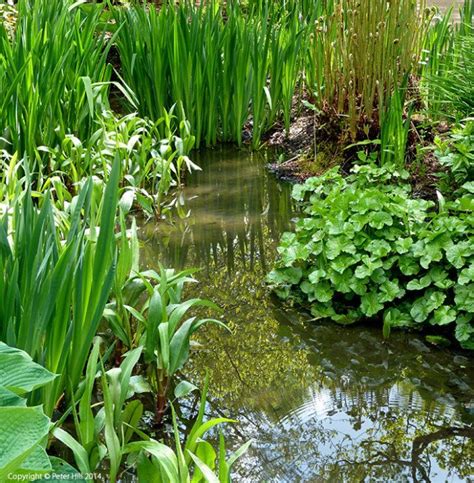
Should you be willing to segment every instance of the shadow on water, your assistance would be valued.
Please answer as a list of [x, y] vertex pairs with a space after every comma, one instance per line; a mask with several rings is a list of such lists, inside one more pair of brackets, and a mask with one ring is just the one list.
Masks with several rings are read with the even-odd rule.
[[232, 329], [232, 335], [211, 326], [200, 333], [200, 348], [194, 352], [187, 376], [199, 384], [208, 369], [211, 379], [212, 413], [236, 417], [241, 423], [227, 429], [229, 446], [235, 447], [250, 438], [254, 439], [252, 450], [242, 459], [237, 469], [236, 481], [442, 481], [467, 481], [474, 472], [474, 371], [471, 359], [464, 354], [431, 347], [415, 334], [395, 333], [385, 342], [378, 327], [343, 327], [327, 323], [311, 324], [303, 314], [279, 304], [267, 291], [263, 278], [272, 264], [280, 234], [289, 228], [294, 214], [288, 185], [278, 183], [266, 170], [264, 160], [244, 152], [224, 148], [201, 153], [193, 158], [204, 170], [189, 177], [169, 222], [142, 226], [141, 235], [144, 240], [143, 257], [147, 266], [156, 267], [158, 262], [178, 268], [199, 267], [199, 284], [191, 288], [190, 295], [212, 299], [223, 308], [223, 317]]

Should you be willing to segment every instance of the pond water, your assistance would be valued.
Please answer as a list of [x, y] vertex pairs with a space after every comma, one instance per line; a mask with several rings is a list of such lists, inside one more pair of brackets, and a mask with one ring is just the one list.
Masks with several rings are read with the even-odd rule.
[[474, 472], [474, 367], [468, 355], [430, 346], [420, 336], [399, 332], [384, 342], [380, 327], [343, 327], [330, 323], [312, 323], [300, 312], [280, 304], [265, 288], [264, 277], [272, 264], [280, 234], [290, 227], [294, 213], [290, 195], [291, 187], [278, 181], [265, 169], [265, 159], [245, 152], [223, 148], [198, 154], [193, 158], [204, 170], [188, 177], [170, 221], [142, 227], [144, 261], [156, 269], [158, 260], [166, 266], [180, 268], [197, 267], [202, 270], [196, 275], [200, 282], [190, 290], [190, 295], [213, 299], [223, 310], [222, 316], [232, 329], [232, 334], [209, 326], [200, 332], [200, 348], [193, 353], [187, 377], [199, 385], [208, 370], [210, 378], [210, 416], [225, 415], [238, 419], [240, 423], [226, 427], [227, 443], [232, 449], [253, 437], [252, 448], [236, 467], [236, 482], [361, 481], [470, 481]]

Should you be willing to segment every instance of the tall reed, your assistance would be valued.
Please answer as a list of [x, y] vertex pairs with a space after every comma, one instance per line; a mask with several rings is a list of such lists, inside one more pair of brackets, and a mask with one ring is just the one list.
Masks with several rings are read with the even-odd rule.
[[111, 67], [107, 62], [107, 56], [110, 45], [105, 38], [105, 31], [99, 28], [102, 6], [85, 15], [69, 0], [20, 0], [18, 4], [18, 20], [14, 37], [9, 36], [3, 25], [0, 25], [0, 118], [1, 147], [13, 152], [18, 151], [21, 157], [26, 153], [31, 161], [41, 159], [41, 146], [53, 147], [64, 139], [66, 134], [73, 133], [83, 139], [93, 132], [96, 115], [103, 107], [108, 105], [108, 84], [111, 74]]
[[310, 91], [315, 93], [318, 107], [342, 116], [354, 139], [361, 128], [367, 131], [373, 124], [377, 129], [378, 119], [381, 112], [385, 111], [393, 91], [401, 82], [403, 78], [417, 67], [426, 33], [429, 27], [433, 12], [426, 8], [426, 0], [394, 0], [390, 2], [383, 0], [336, 0], [332, 14], [320, 17], [317, 21], [310, 50], [306, 75]]
[[258, 145], [264, 131], [283, 114], [287, 129], [289, 125], [292, 101], [299, 79], [298, 72], [301, 64], [307, 22], [297, 7], [283, 9], [275, 2], [263, 0], [250, 5], [246, 13], [238, 1], [232, 1], [223, 6], [218, 1], [197, 7], [187, 2], [174, 6], [167, 5], [159, 9], [138, 6], [116, 10], [116, 20], [121, 26], [117, 39], [124, 79], [137, 95], [140, 114], [156, 119], [175, 103], [181, 106], [189, 120], [197, 145], [213, 145], [220, 141], [233, 141], [239, 144], [243, 142], [242, 130], [251, 121], [254, 147]]
[[39, 394], [36, 403], [43, 403], [47, 414], [51, 415], [65, 389], [75, 391], [79, 383], [113, 283], [115, 252], [115, 217], [118, 200], [119, 163], [116, 161], [103, 197], [97, 210], [93, 201], [93, 182], [90, 178], [72, 205], [65, 228], [61, 229], [56, 223], [50, 196], [45, 196], [41, 210], [34, 205], [30, 190], [14, 201], [0, 220], [0, 340], [26, 351], [37, 361], [52, 372], [61, 375]]
[[449, 118], [459, 120], [465, 117], [474, 115], [474, 0], [466, 0], [460, 11], [460, 22], [456, 25], [452, 25], [451, 20], [452, 9], [442, 18], [435, 25], [431, 30], [426, 49], [427, 59], [423, 71], [423, 91], [430, 115], [436, 119]]

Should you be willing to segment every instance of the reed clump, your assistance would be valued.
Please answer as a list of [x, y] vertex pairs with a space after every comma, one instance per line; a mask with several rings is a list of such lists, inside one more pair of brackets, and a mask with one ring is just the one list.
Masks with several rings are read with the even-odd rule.
[[[164, 5], [159, 9], [137, 5], [116, 10], [116, 22], [122, 26], [116, 38], [124, 79], [137, 96], [140, 115], [157, 119], [174, 104], [180, 106], [190, 122], [197, 146], [204, 144], [210, 147], [220, 141], [231, 141], [242, 145], [244, 128], [251, 130], [254, 148], [259, 145], [262, 135], [277, 119], [284, 118], [285, 129], [289, 129], [293, 99], [300, 79], [307, 42], [308, 22], [295, 1], [284, 8], [276, 2], [262, 1], [252, 3], [245, 12], [239, 2], [229, 2], [224, 6], [216, 2], [199, 6], [185, 1], [176, 6]], [[320, 2], [316, 2], [314, 12], [321, 12]]]
[[316, 20], [310, 48], [306, 78], [309, 90], [315, 93], [316, 102], [319, 109], [330, 112], [343, 118], [354, 140], [361, 129], [367, 134], [373, 125], [378, 132], [380, 117], [390, 103], [390, 98], [395, 88], [401, 85], [404, 78], [417, 69], [424, 42], [434, 11], [426, 7], [426, 0], [394, 0], [390, 2], [383, 0], [339, 0], [334, 3], [334, 11]]

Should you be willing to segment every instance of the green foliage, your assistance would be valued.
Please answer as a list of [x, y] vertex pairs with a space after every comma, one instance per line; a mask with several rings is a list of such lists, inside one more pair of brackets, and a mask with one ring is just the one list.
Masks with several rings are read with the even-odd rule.
[[[62, 429], [56, 428], [53, 433], [56, 438], [72, 450], [77, 466], [83, 474], [91, 473], [103, 466], [106, 460], [108, 471], [108, 481], [115, 482], [122, 472], [126, 461], [136, 466], [140, 481], [161, 482], [189, 482], [195, 465], [193, 481], [230, 481], [230, 469], [235, 460], [249, 448], [250, 442], [245, 445], [226, 461], [224, 440], [222, 435], [219, 459], [219, 479], [215, 474], [217, 455], [211, 444], [204, 439], [207, 432], [218, 425], [234, 421], [224, 418], [220, 418], [204, 421], [204, 414], [207, 392], [207, 384], [202, 394], [200, 409], [185, 443], [181, 443], [175, 414], [173, 409], [173, 428], [176, 450], [174, 451], [164, 443], [151, 439], [139, 429], [144, 410], [142, 402], [134, 396], [138, 393], [150, 390], [141, 376], [132, 376], [142, 352], [142, 347], [130, 351], [125, 357], [120, 367], [104, 372], [104, 368], [99, 369], [99, 360], [101, 340], [97, 339], [88, 362], [84, 390], [77, 407], [73, 407], [77, 439]], [[101, 408], [95, 411], [91, 406], [96, 380], [99, 381], [103, 400], [94, 406]]]
[[192, 2], [179, 2], [178, 6], [165, 4], [159, 10], [142, 6], [116, 9], [116, 22], [123, 25], [118, 33], [117, 44], [125, 81], [137, 93], [139, 113], [155, 119], [161, 117], [164, 110], [176, 103], [183, 109], [189, 120], [197, 144], [215, 145], [219, 141], [243, 142], [242, 132], [251, 115], [253, 130], [253, 145], [258, 146], [262, 134], [280, 113], [284, 114], [286, 128], [289, 129], [290, 114], [305, 46], [306, 23], [300, 21], [300, 11], [296, 7], [283, 9], [274, 2], [264, 1], [244, 12], [238, 2], [228, 2], [225, 7], [218, 1], [208, 7], [202, 2], [199, 8]]
[[449, 31], [442, 21], [438, 37], [434, 43], [442, 45], [434, 49], [430, 56], [425, 85], [427, 102], [430, 112], [440, 118], [450, 118], [458, 121], [474, 114], [474, 26], [471, 9], [472, 5], [470, 0], [465, 1], [463, 21], [457, 29]]
[[111, 44], [105, 40], [105, 30], [99, 28], [100, 11], [103, 7], [86, 16], [68, 0], [21, 0], [18, 4], [18, 21], [15, 34], [11, 39], [2, 23], [0, 29], [0, 118], [1, 148], [5, 147], [12, 153], [18, 151], [22, 157], [26, 153], [32, 162], [42, 158], [41, 146], [51, 147], [62, 141], [67, 134], [74, 134], [82, 139], [86, 138], [94, 131], [94, 121], [103, 108], [108, 106], [108, 88], [112, 70], [106, 59]]
[[80, 187], [88, 176], [94, 176], [94, 185], [97, 190], [102, 191], [111, 171], [114, 160], [120, 159], [122, 177], [121, 188], [122, 195], [120, 205], [127, 214], [135, 203], [147, 216], [160, 215], [165, 196], [171, 188], [180, 185], [185, 172], [201, 169], [187, 157], [194, 144], [194, 138], [190, 135], [188, 122], [184, 120], [179, 123], [179, 137], [174, 130], [174, 107], [169, 113], [165, 111], [162, 117], [155, 122], [141, 118], [135, 114], [118, 117], [109, 111], [103, 113], [97, 123], [101, 126], [85, 141], [68, 134], [60, 145], [53, 148], [42, 148], [49, 156], [43, 161], [47, 171], [38, 180], [38, 190], [42, 191], [52, 186], [60, 205], [70, 201], [75, 192], [64, 186], [71, 184], [75, 187]]
[[388, 2], [384, 0], [336, 0], [334, 4], [334, 11], [320, 17], [317, 21], [314, 29], [305, 72], [309, 92], [315, 92], [317, 105], [320, 110], [341, 116], [345, 127], [349, 128], [352, 138], [356, 138], [360, 131], [368, 132], [373, 126], [378, 130], [377, 119], [387, 110], [393, 90], [402, 84], [403, 79], [416, 70], [425, 38], [434, 12], [425, 8], [426, 1], [399, 0]]
[[406, 116], [404, 111], [406, 90], [406, 78], [401, 88], [395, 87], [386, 112], [382, 112], [381, 123], [381, 151], [380, 162], [383, 166], [387, 163], [396, 165], [400, 169], [404, 168], [406, 161], [406, 151], [411, 120], [411, 109]]
[[153, 271], [148, 271], [138, 275], [143, 282], [148, 293], [148, 297], [140, 310], [125, 305], [125, 309], [135, 318], [138, 323], [135, 327], [134, 336], [143, 347], [144, 358], [149, 378], [157, 395], [156, 408], [156, 415], [157, 421], [161, 421], [166, 405], [167, 399], [173, 376], [182, 369], [189, 357], [191, 336], [204, 324], [211, 323], [227, 327], [222, 322], [214, 319], [190, 317], [183, 320], [191, 308], [206, 307], [218, 310], [217, 306], [210, 301], [194, 298], [183, 301], [183, 289], [185, 284], [194, 280], [189, 277], [192, 271], [177, 272], [161, 268], [160, 274]]
[[2, 377], [0, 384], [0, 480], [4, 481], [13, 474], [40, 474], [49, 472], [52, 467], [44, 448], [50, 426], [50, 420], [44, 413], [41, 407], [27, 407], [25, 398], [29, 392], [54, 380], [56, 376], [34, 362], [28, 354], [23, 351], [10, 347], [0, 342], [0, 373]]
[[66, 387], [75, 388], [80, 381], [93, 338], [97, 332], [112, 286], [114, 272], [115, 244], [114, 224], [118, 197], [119, 163], [115, 162], [105, 193], [96, 209], [91, 202], [93, 187], [91, 178], [85, 185], [71, 207], [64, 232], [56, 224], [50, 196], [45, 197], [41, 209], [36, 208], [28, 191], [23, 198], [14, 200], [8, 208], [11, 214], [4, 215], [0, 222], [0, 293], [3, 302], [0, 307], [0, 339], [27, 352], [50, 371], [61, 375], [36, 397], [37, 401], [45, 404], [46, 413], [50, 415]]
[[[448, 193], [453, 189], [458, 189], [466, 183], [472, 184], [474, 177], [474, 122], [470, 121], [460, 128], [454, 129], [447, 139], [443, 139], [439, 136], [434, 140], [437, 147], [435, 153], [444, 171], [440, 174], [442, 191]], [[464, 189], [470, 188], [468, 184]]]
[[349, 323], [368, 318], [383, 320], [385, 334], [393, 327], [449, 326], [462, 346], [474, 349], [474, 302], [472, 298], [474, 261], [472, 203], [474, 197], [469, 192], [465, 197], [471, 204], [467, 209], [462, 198], [446, 203], [443, 210], [436, 214], [433, 202], [411, 198], [408, 186], [394, 184], [395, 180], [406, 178], [407, 174], [388, 165], [381, 169], [367, 166], [356, 167], [352, 176], [344, 178], [334, 170], [319, 178], [312, 178], [303, 185], [294, 187], [293, 197], [304, 205], [305, 216], [296, 223], [295, 233], [288, 233], [283, 236], [279, 249], [280, 257], [277, 267], [267, 278], [279, 295], [309, 305], [315, 318], [330, 318], [341, 323]]

